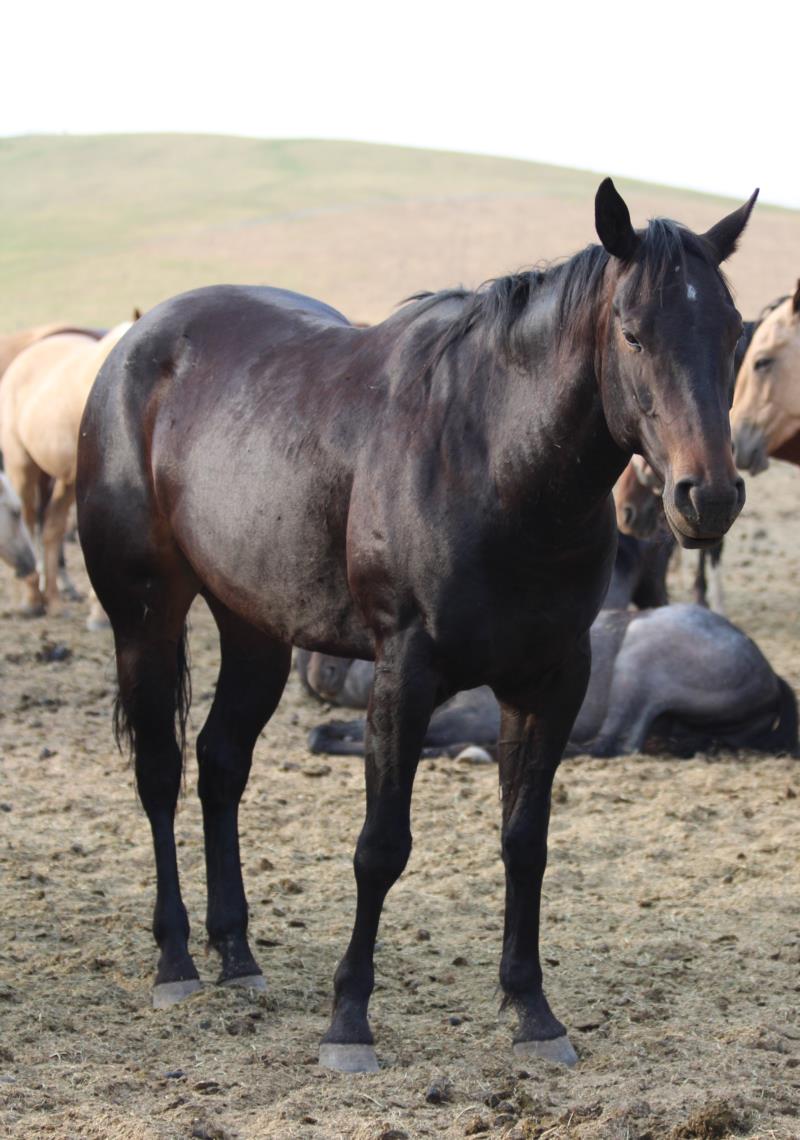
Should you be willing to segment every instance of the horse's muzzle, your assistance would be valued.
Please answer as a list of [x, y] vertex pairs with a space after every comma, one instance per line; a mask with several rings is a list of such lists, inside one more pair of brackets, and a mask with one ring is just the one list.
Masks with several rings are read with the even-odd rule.
[[15, 560], [15, 576], [19, 579], [23, 579], [29, 577], [36, 569], [36, 563], [34, 553], [28, 550], [24, 550], [18, 554]]
[[664, 492], [664, 507], [669, 524], [681, 546], [688, 548], [701, 548], [712, 545], [723, 537], [741, 511], [745, 501], [745, 490], [744, 481], [739, 475], [725, 483], [708, 483], [695, 476], [685, 476]]
[[761, 474], [769, 465], [766, 436], [762, 429], [750, 421], [745, 421], [736, 428], [733, 437], [734, 457], [737, 468], [753, 475]]

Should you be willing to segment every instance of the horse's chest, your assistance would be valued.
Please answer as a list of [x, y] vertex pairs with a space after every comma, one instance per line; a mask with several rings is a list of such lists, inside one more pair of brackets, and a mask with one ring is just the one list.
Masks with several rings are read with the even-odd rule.
[[606, 593], [614, 551], [613, 536], [600, 530], [596, 541], [584, 541], [574, 551], [549, 545], [525, 550], [499, 547], [482, 556], [444, 559], [450, 571], [432, 587], [423, 580], [418, 590], [419, 609], [439, 654], [462, 683], [476, 684], [512, 673], [533, 675], [544, 672], [566, 659], [593, 622]]

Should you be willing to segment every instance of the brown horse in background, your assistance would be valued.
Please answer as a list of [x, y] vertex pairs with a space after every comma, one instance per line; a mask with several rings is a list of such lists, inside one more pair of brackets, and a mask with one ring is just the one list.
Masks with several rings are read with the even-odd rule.
[[794, 295], [786, 298], [765, 316], [755, 331], [739, 371], [731, 414], [731, 423], [737, 466], [755, 475], [767, 468], [769, 456], [800, 465], [800, 280]]
[[416, 297], [383, 323], [360, 330], [324, 303], [279, 289], [219, 286], [172, 298], [146, 315], [112, 353], [94, 385], [80, 430], [77, 517], [89, 575], [113, 626], [120, 691], [118, 725], [132, 739], [138, 788], [153, 832], [157, 877], [153, 931], [160, 951], [154, 1001], [164, 1005], [200, 988], [178, 876], [173, 820], [180, 787], [187, 704], [186, 615], [198, 593], [206, 599], [219, 628], [222, 663], [211, 711], [196, 743], [206, 848], [209, 941], [222, 957], [221, 983], [264, 981], [247, 939], [247, 909], [239, 855], [238, 810], [256, 740], [279, 702], [291, 665], [291, 647], [376, 660], [365, 747], [367, 810], [355, 857], [357, 903], [352, 938], [336, 973], [333, 1018], [320, 1050], [321, 1063], [347, 1071], [378, 1068], [367, 1013], [374, 980], [373, 954], [384, 899], [410, 857], [410, 794], [432, 710], [459, 690], [489, 684], [502, 706], [499, 758], [506, 913], [500, 976], [506, 1000], [519, 1015], [515, 1052], [574, 1064], [576, 1055], [545, 997], [539, 951], [539, 916], [552, 782], [589, 681], [589, 630], [606, 593], [617, 542], [610, 490], [634, 451], [644, 454], [660, 476], [669, 524], [683, 545], [699, 547], [719, 540], [743, 507], [744, 486], [733, 465], [728, 417], [734, 350], [743, 326], [718, 265], [734, 251], [756, 197], [701, 236], [662, 218], [637, 231], [612, 181], [605, 180], [595, 196], [595, 225], [601, 241], [557, 266], [498, 279], [477, 292], [454, 290]]
[[103, 361], [131, 324], [126, 322], [99, 340], [93, 332], [79, 331], [52, 333], [28, 346], [9, 364], [0, 389], [0, 440], [6, 472], [19, 495], [26, 527], [42, 545], [44, 593], [36, 572], [27, 578], [27, 599], [22, 612], [32, 615], [54, 610], [59, 603], [58, 564], [70, 509], [74, 501], [79, 425], [91, 386]]

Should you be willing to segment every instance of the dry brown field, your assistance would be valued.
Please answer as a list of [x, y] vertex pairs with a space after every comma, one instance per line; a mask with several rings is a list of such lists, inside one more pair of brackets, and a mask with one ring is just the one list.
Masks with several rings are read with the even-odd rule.
[[[153, 864], [148, 825], [136, 799], [131, 769], [114, 748], [109, 725], [114, 673], [110, 637], [84, 630], [85, 605], [71, 603], [64, 614], [27, 622], [16, 615], [12, 574], [0, 569], [0, 1136], [62, 1140], [260, 1140], [401, 1140], [402, 1136], [683, 1140], [737, 1135], [788, 1140], [800, 1133], [800, 761], [752, 755], [569, 760], [561, 767], [556, 792], [542, 934], [548, 995], [580, 1054], [575, 1070], [515, 1061], [510, 1046], [513, 1021], [499, 1011], [498, 972], [503, 891], [496, 771], [446, 760], [422, 763], [414, 799], [415, 847], [408, 869], [388, 898], [376, 961], [378, 982], [371, 1009], [382, 1073], [347, 1077], [316, 1066], [317, 1043], [328, 1021], [332, 973], [349, 935], [355, 902], [351, 858], [364, 807], [360, 761], [308, 756], [305, 734], [325, 713], [292, 682], [258, 746], [242, 812], [242, 848], [253, 941], [269, 985], [266, 996], [215, 987], [216, 962], [204, 953], [203, 855], [192, 748], [177, 825], [180, 863], [196, 958], [207, 989], [175, 1010], [151, 1011]], [[477, 282], [493, 274], [567, 253], [590, 241], [594, 176], [559, 172], [526, 188], [482, 183], [468, 160], [462, 180], [434, 195], [405, 185], [399, 200], [310, 206], [307, 212], [219, 229], [204, 280], [279, 280], [335, 303], [356, 319], [377, 320], [413, 289]], [[728, 615], [756, 639], [775, 667], [800, 693], [800, 470], [776, 463], [748, 486], [748, 503], [725, 548]], [[792, 286], [800, 270], [800, 216], [789, 211], [758, 211], [729, 270], [745, 316]], [[625, 186], [635, 221], [662, 212], [703, 228], [731, 206], [698, 196]], [[210, 705], [217, 661], [213, 622], [199, 604], [191, 622], [194, 692], [191, 740]], [[187, 234], [158, 234], [151, 256], [178, 264], [191, 255]], [[670, 577], [673, 597], [685, 600], [691, 557]], [[61, 318], [37, 297], [29, 319]], [[85, 588], [78, 547], [69, 545], [69, 565]], [[259, 271], [265, 262], [291, 267], [292, 278]], [[138, 262], [121, 266], [133, 280]], [[54, 645], [70, 653], [52, 661]]]

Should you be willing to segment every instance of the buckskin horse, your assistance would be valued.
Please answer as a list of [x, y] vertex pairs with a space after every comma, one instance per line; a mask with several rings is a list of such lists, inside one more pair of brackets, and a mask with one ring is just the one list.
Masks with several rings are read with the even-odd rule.
[[114, 630], [119, 686], [117, 728], [132, 744], [138, 788], [153, 834], [158, 879], [153, 931], [160, 951], [153, 1001], [164, 1005], [199, 988], [179, 885], [173, 819], [180, 787], [187, 701], [185, 619], [193, 598], [202, 593], [220, 629], [221, 667], [212, 708], [196, 743], [206, 848], [209, 942], [221, 955], [221, 982], [264, 983], [246, 936], [247, 910], [240, 868], [237, 814], [256, 739], [277, 706], [290, 669], [291, 645], [377, 662], [366, 744], [366, 816], [354, 857], [358, 901], [351, 940], [336, 972], [333, 1017], [320, 1049], [321, 1063], [347, 1072], [377, 1068], [367, 1010], [374, 979], [373, 952], [384, 898], [410, 857], [410, 794], [425, 732], [433, 708], [459, 690], [489, 683], [501, 702], [502, 851], [506, 874], [506, 915], [500, 975], [505, 1000], [519, 1015], [515, 1051], [573, 1063], [576, 1055], [544, 995], [538, 947], [539, 913], [552, 780], [588, 683], [590, 627], [606, 591], [617, 537], [610, 491], [634, 450], [646, 456], [662, 480], [667, 518], [682, 545], [698, 547], [719, 540], [742, 508], [745, 486], [732, 461], [727, 398], [741, 322], [719, 267], [735, 248], [757, 195], [701, 236], [664, 219], [634, 231], [627, 206], [609, 179], [596, 194], [595, 219], [600, 242], [557, 266], [498, 279], [475, 292], [460, 289], [416, 296], [381, 324], [360, 330], [320, 301], [272, 288], [216, 286], [165, 301], [137, 323], [102, 369], [82, 418], [78, 476], [79, 527], [90, 578]]
[[800, 280], [795, 293], [772, 305], [755, 330], [739, 371], [731, 417], [737, 466], [755, 475], [767, 468], [769, 455], [800, 466]]

